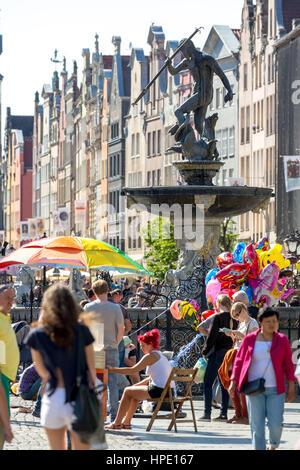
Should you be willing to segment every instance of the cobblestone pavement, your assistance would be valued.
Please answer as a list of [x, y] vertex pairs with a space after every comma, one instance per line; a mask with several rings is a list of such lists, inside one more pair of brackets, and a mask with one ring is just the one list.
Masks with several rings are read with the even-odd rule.
[[[147, 433], [146, 428], [150, 418], [133, 418], [133, 430], [110, 431], [106, 433], [106, 437], [108, 445], [108, 450], [184, 450], [251, 450], [250, 430], [249, 426], [229, 424], [222, 422], [197, 422], [198, 432], [194, 432], [192, 423], [178, 423], [178, 433], [167, 431], [169, 420], [163, 419], [155, 421], [151, 431]], [[48, 445], [45, 433], [41, 426], [38, 418], [33, 417], [31, 413], [22, 413], [19, 408], [11, 408], [11, 419], [14, 438], [12, 444], [5, 444], [5, 450], [48, 450]], [[300, 403], [286, 404], [286, 410], [284, 420], [284, 427], [280, 449], [285, 450], [293, 450], [300, 439]], [[24, 406], [28, 408], [33, 408], [33, 401], [24, 401], [16, 397], [11, 397], [11, 406]], [[194, 401], [197, 418], [203, 413], [203, 401]], [[190, 419], [191, 415], [187, 406], [183, 408]], [[218, 410], [213, 410], [213, 417], [219, 416]], [[229, 410], [228, 417], [233, 416], [233, 410]]]

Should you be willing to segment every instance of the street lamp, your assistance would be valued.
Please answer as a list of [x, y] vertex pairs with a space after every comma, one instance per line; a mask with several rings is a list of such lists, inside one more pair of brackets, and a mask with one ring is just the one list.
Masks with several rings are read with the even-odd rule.
[[284, 240], [284, 244], [285, 243], [288, 253], [292, 255], [297, 256], [297, 258], [300, 258], [300, 234], [299, 230], [297, 230], [293, 232]]
[[[294, 273], [294, 268], [297, 264], [300, 259], [300, 230], [296, 230], [290, 234], [284, 241], [284, 243], [289, 254], [288, 259], [290, 259], [292, 267], [293, 275]], [[299, 285], [298, 275], [296, 274], [293, 279], [293, 283], [294, 285], [293, 287], [297, 289]]]

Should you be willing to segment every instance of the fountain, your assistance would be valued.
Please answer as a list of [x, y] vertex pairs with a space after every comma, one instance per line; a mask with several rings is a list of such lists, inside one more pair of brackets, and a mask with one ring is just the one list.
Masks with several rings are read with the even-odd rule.
[[[213, 185], [213, 179], [224, 164], [219, 158], [215, 136], [215, 127], [218, 117], [216, 113], [206, 118], [206, 113], [213, 96], [213, 78], [214, 72], [219, 76], [228, 92], [224, 101], [231, 101], [233, 97], [232, 91], [226, 76], [214, 58], [197, 50], [189, 38], [180, 42], [179, 49], [185, 58], [175, 69], [169, 58], [165, 64], [172, 75], [188, 69], [194, 78], [194, 94], [175, 111], [177, 122], [169, 132], [175, 137], [176, 145], [170, 149], [183, 155], [183, 159], [173, 163], [182, 177], [183, 184], [176, 186], [132, 188], [123, 188], [127, 199], [127, 206], [129, 210], [134, 205], [155, 215], [161, 215], [162, 207], [181, 208], [169, 214], [175, 230], [181, 230], [182, 236], [177, 241], [180, 251], [177, 269], [167, 273], [164, 285], [164, 292], [171, 299], [196, 299], [202, 308], [206, 310], [205, 278], [208, 271], [213, 268], [220, 250], [218, 244], [221, 224], [225, 217], [237, 216], [250, 211], [256, 212], [266, 208], [273, 191], [268, 188], [241, 186], [231, 187]], [[195, 132], [190, 123], [190, 112], [194, 112], [195, 127], [200, 137], [197, 142]], [[202, 236], [194, 232], [194, 239], [190, 236], [200, 219], [202, 223], [201, 228]], [[186, 207], [193, 208], [187, 215]]]

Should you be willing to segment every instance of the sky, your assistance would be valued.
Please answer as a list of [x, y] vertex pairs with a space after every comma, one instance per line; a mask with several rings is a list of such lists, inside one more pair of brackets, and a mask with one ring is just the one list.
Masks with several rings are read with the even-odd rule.
[[58, 49], [58, 60], [66, 57], [68, 73], [72, 72], [73, 60], [77, 60], [80, 84], [82, 76], [82, 60], [81, 53], [83, 48], [89, 48], [92, 54], [94, 50], [95, 34], [98, 33], [100, 50], [105, 55], [114, 54], [114, 48], [111, 41], [113, 36], [122, 36], [121, 54], [130, 55], [130, 44], [134, 47], [141, 47], [148, 53], [147, 37], [151, 24], [162, 26], [167, 40], [180, 40], [192, 34], [196, 27], [203, 26], [204, 30], [194, 38], [195, 45], [200, 48], [204, 43], [213, 24], [225, 24], [233, 28], [240, 28], [243, 0], [89, 0], [0, 0], [0, 32], [3, 36], [3, 52], [0, 58], [0, 72], [4, 77], [2, 84], [2, 120], [5, 121], [6, 107], [11, 107], [11, 113], [15, 115], [33, 115], [35, 91], [41, 92], [44, 84], [50, 83], [55, 66], [59, 73], [62, 69], [62, 64], [55, 65], [50, 59], [54, 57], [54, 50]]

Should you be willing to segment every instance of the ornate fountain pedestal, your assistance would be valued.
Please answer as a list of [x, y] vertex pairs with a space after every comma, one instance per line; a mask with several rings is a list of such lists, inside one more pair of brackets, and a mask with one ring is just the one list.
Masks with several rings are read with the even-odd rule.
[[204, 160], [200, 162], [195, 162], [187, 160], [183, 160], [172, 163], [179, 172], [186, 184], [191, 185], [196, 185], [213, 186], [212, 180], [220, 170], [224, 163], [219, 161]]

